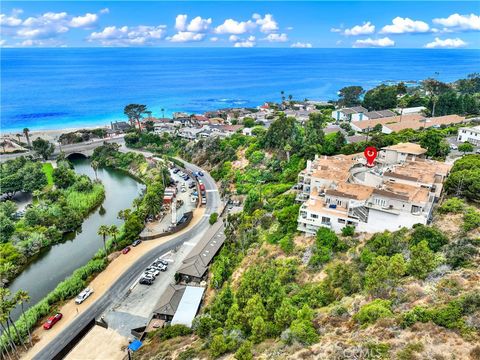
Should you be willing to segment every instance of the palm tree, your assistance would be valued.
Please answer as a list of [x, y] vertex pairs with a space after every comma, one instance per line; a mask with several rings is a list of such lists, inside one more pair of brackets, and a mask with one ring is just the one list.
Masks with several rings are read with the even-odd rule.
[[4, 141], [0, 142], [0, 147], [1, 145], [3, 149], [3, 153], [6, 153], [6, 145], [9, 144], [5, 141], [7, 140], [2, 140]]
[[3, 333], [6, 334], [7, 340], [12, 351], [15, 354], [17, 350], [17, 346], [16, 345], [9, 326], [10, 313], [12, 309], [11, 304], [8, 298], [10, 294], [10, 290], [7, 288], [0, 288], [0, 325], [3, 329]]
[[292, 150], [292, 146], [290, 144], [286, 144], [284, 148], [285, 153], [286, 151], [287, 158], [287, 162], [291, 161], [290, 160], [290, 153]]
[[164, 108], [161, 108], [162, 116], [162, 118], [166, 117], [164, 115], [164, 110], [165, 112]]
[[130, 209], [126, 209], [124, 210], [120, 210], [118, 213], [117, 218], [121, 219], [122, 220], [126, 221], [127, 219], [131, 214], [131, 210]]
[[20, 138], [22, 135], [18, 133], [17, 132], [16, 136], [18, 140], [19, 145], [21, 142]]
[[21, 307], [22, 316], [28, 332], [30, 346], [33, 346], [29, 323], [28, 325], [24, 309], [24, 303], [30, 301], [30, 297], [27, 291], [21, 289], [17, 291], [16, 296], [17, 301], [20, 303]]
[[105, 258], [107, 255], [106, 240], [106, 236], [108, 236], [110, 231], [108, 226], [104, 225], [101, 225], [98, 230], [97, 234], [101, 236], [102, 236], [103, 240], [104, 249], [105, 253]]
[[142, 198], [135, 198], [133, 201], [133, 205], [136, 209], [136, 211], [139, 211], [140, 206], [142, 203]]
[[10, 262], [6, 262], [0, 265], [0, 289], [8, 280], [9, 275], [15, 268], [15, 266]]
[[23, 130], [23, 134], [25, 135], [27, 142], [29, 148], [31, 148], [31, 145], [29, 135], [30, 130], [28, 128], [24, 128]]
[[117, 226], [115, 225], [111, 225], [109, 229], [109, 235], [111, 235], [112, 236], [114, 240], [113, 239], [114, 248], [116, 247], [117, 235], [119, 234], [119, 230]]
[[281, 93], [282, 104], [285, 100], [285, 95], [284, 97], [285, 91], [281, 90], [283, 91], [279, 92]]
[[94, 171], [96, 180], [98, 180], [97, 173], [98, 167], [99, 169], [99, 165], [98, 161], [94, 160], [91, 161], [91, 166]]

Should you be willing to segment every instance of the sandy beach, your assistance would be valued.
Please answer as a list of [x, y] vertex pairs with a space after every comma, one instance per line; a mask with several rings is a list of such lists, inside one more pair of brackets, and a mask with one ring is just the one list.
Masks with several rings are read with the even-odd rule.
[[[77, 131], [83, 129], [109, 128], [108, 124], [101, 126], [89, 126], [73, 128], [54, 129], [42, 130], [32, 130], [29, 136], [32, 141], [39, 137], [52, 142], [56, 143], [59, 136], [63, 134]], [[23, 142], [27, 142], [24, 135], [22, 131], [13, 132], [11, 131], [9, 132], [2, 133], [2, 137], [9, 138], [14, 140], [18, 140], [17, 134], [21, 134], [20, 139]]]

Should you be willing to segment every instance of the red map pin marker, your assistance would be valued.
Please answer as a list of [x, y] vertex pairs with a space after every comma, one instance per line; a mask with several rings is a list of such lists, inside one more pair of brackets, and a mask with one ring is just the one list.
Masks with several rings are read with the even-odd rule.
[[374, 161], [377, 156], [377, 149], [374, 147], [368, 147], [364, 150], [364, 154], [367, 160], [367, 166], [369, 167], [373, 167], [374, 165]]

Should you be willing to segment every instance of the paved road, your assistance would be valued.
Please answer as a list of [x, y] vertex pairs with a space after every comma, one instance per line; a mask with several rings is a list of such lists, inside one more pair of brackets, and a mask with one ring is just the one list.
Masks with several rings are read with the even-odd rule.
[[[141, 258], [113, 284], [107, 292], [72, 322], [48, 345], [43, 348], [33, 359], [50, 360], [74, 338], [92, 319], [100, 316], [108, 307], [126, 297], [128, 290], [145, 269], [151, 263], [158, 257], [180, 245], [184, 242], [188, 240], [193, 236], [205, 231], [209, 228], [208, 216], [204, 216], [190, 230], [159, 246], [153, 251], [145, 255]], [[195, 165], [184, 162], [188, 170], [195, 171], [202, 171], [206, 174], [203, 179], [207, 192], [208, 190], [206, 209], [205, 215], [217, 211], [221, 204], [221, 200], [214, 180], [203, 170]]]

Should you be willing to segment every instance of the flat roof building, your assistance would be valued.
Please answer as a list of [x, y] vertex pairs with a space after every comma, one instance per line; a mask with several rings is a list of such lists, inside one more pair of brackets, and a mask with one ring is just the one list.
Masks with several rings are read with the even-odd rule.
[[194, 319], [197, 313], [201, 303], [205, 289], [204, 287], [186, 286], [183, 294], [177, 308], [174, 316], [171, 322], [172, 325], [179, 324], [189, 327], [191, 327]]

